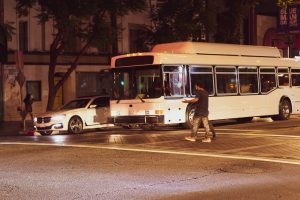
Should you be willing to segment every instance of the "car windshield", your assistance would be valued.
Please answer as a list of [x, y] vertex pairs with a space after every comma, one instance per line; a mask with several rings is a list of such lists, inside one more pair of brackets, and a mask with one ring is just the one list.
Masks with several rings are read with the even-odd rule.
[[89, 99], [76, 99], [78, 100], [73, 100], [64, 105], [61, 109], [71, 109], [82, 108], [86, 107], [88, 103], [91, 100]]
[[142, 66], [126, 68], [118, 68], [113, 70], [113, 98], [118, 100], [123, 99], [135, 99], [139, 98], [144, 99], [154, 98], [158, 98], [162, 96], [162, 89], [161, 70], [161, 66], [157, 65], [152, 66]]

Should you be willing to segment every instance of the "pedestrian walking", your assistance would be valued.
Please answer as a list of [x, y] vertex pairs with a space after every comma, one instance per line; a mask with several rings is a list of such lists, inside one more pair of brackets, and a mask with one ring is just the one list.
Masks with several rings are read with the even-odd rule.
[[26, 125], [25, 127], [26, 123], [26, 118], [29, 113], [30, 116], [33, 123], [32, 105], [34, 100], [32, 95], [31, 94], [27, 94], [23, 101], [25, 106], [22, 118], [23, 122], [23, 126], [25, 130]]
[[185, 100], [182, 102], [187, 103], [194, 103], [195, 105], [195, 111], [193, 119], [193, 123], [191, 135], [190, 137], [186, 137], [185, 139], [191, 141], [196, 141], [197, 137], [198, 128], [202, 121], [205, 131], [205, 136], [203, 140], [202, 138], [202, 142], [207, 142], [207, 143], [211, 142], [211, 138], [209, 136], [210, 130], [212, 133], [212, 139], [216, 139], [216, 134], [213, 126], [210, 122], [208, 118], [209, 113], [208, 108], [209, 103], [208, 98], [208, 92], [204, 89], [204, 85], [201, 83], [197, 82], [195, 85], [196, 92], [195, 93], [195, 98], [194, 98], [190, 100]]

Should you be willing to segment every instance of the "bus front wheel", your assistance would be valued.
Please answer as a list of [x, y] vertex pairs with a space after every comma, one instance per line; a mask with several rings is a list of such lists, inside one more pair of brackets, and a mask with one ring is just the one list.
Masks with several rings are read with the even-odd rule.
[[285, 99], [281, 100], [281, 101], [279, 105], [279, 114], [275, 116], [270, 117], [274, 120], [285, 120], [289, 119], [292, 111], [291, 106], [291, 105], [288, 99]]
[[184, 123], [184, 127], [188, 129], [192, 128], [193, 124], [193, 119], [195, 111], [195, 106], [191, 105], [189, 106], [188, 107], [186, 113], [186, 122]]

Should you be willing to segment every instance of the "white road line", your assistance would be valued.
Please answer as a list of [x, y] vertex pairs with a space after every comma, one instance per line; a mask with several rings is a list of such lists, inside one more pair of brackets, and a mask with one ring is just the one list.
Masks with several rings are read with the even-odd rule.
[[220, 128], [215, 128], [216, 131], [222, 130], [223, 131], [235, 131], [250, 132], [261, 132], [264, 130], [260, 130], [254, 129], [256, 130], [246, 129], [236, 129], [222, 128], [224, 129]]
[[252, 136], [267, 137], [278, 137], [289, 138], [300, 139], [300, 135], [287, 135], [275, 134], [259, 133], [218, 133], [217, 131], [217, 136], [218, 134], [223, 135], [232, 135], [247, 136]]
[[[246, 130], [232, 129], [233, 130], [239, 131], [243, 131], [244, 132], [231, 132], [232, 133], [224, 132], [218, 132], [218, 130], [216, 130], [217, 135], [232, 135], [245, 136], [249, 136], [266, 137], [277, 137], [282, 138], [280, 137], [287, 138], [300, 139], [300, 135], [291, 135], [273, 134], [269, 134], [265, 132], [267, 131], [259, 130], [254, 130], [256, 131], [250, 130]], [[204, 135], [205, 132], [203, 131], [198, 131], [198, 134], [203, 135]], [[218, 129], [221, 130], [231, 130], [231, 129]], [[181, 133], [173, 133], [179, 135], [183, 133]], [[190, 132], [185, 132], [188, 134], [190, 134]], [[246, 133], [247, 132], [251, 132], [250, 133]]]
[[300, 165], [300, 160], [288, 159], [271, 158], [261, 157], [252, 156], [240, 155], [234, 155], [220, 154], [212, 153], [190, 152], [185, 152], [166, 150], [141, 149], [125, 147], [109, 146], [97, 146], [81, 145], [59, 144], [36, 143], [32, 143], [12, 142], [1, 142], [0, 144], [5, 145], [21, 145], [42, 146], [48, 146], [67, 147], [82, 148], [103, 149], [113, 150], [126, 151], [141, 152], [150, 153], [154, 153], [167, 154], [178, 155], [199, 156], [204, 157], [225, 158], [231, 159], [246, 160], [259, 161], [276, 163], [287, 164]]

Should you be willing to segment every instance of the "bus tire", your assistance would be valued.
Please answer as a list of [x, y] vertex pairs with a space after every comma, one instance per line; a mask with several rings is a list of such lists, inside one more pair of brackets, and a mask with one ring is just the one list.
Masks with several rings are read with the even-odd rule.
[[271, 116], [271, 117], [274, 121], [279, 120], [288, 120], [290, 117], [292, 111], [291, 104], [289, 100], [290, 99], [285, 98], [281, 100], [279, 106], [279, 114], [274, 116]]
[[155, 130], [155, 125], [153, 124], [142, 124], [138, 126], [143, 130], [150, 131]]
[[252, 121], [253, 117], [245, 117], [243, 118], [238, 118], [235, 120], [239, 123], [247, 123]]
[[186, 114], [186, 121], [183, 126], [188, 129], [191, 129], [193, 125], [193, 119], [195, 111], [195, 105], [191, 104], [187, 107]]

